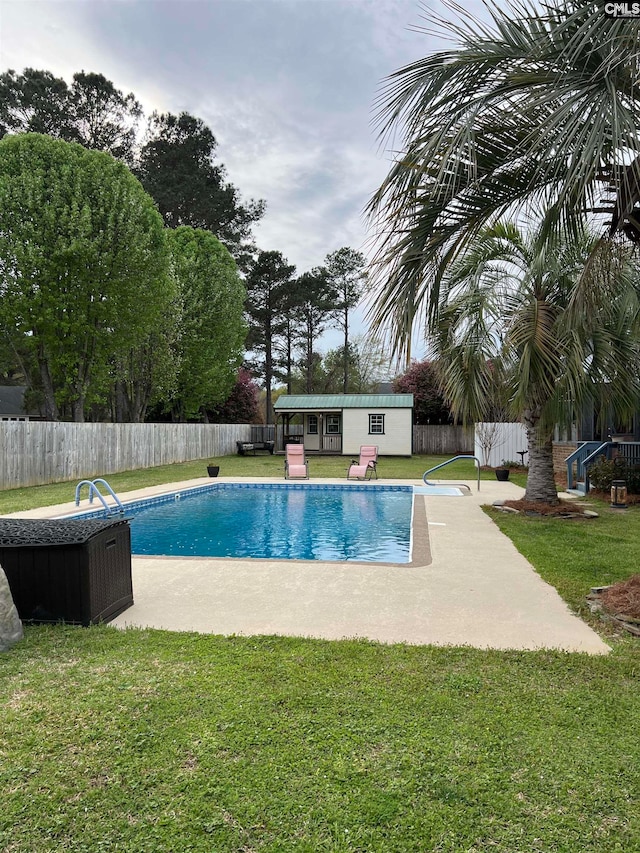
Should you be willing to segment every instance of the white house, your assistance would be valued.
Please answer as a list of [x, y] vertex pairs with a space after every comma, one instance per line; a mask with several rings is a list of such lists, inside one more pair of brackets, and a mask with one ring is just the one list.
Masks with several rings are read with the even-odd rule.
[[412, 426], [413, 394], [330, 394], [326, 395], [281, 395], [274, 405], [277, 420], [282, 417], [284, 444], [288, 439], [288, 427], [295, 415], [303, 424], [302, 440], [306, 451], [357, 456], [362, 445], [376, 445], [380, 455], [410, 456], [412, 452]]

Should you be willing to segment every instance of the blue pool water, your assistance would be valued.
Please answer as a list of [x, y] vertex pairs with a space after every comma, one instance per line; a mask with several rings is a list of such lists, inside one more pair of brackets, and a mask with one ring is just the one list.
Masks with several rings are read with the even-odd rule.
[[180, 493], [146, 505], [142, 502], [125, 507], [127, 516], [131, 518], [132, 550], [134, 554], [157, 555], [380, 562], [404, 563], [410, 561], [411, 541], [412, 490], [405, 487], [340, 486], [317, 486], [309, 484], [219, 484], [213, 487]]

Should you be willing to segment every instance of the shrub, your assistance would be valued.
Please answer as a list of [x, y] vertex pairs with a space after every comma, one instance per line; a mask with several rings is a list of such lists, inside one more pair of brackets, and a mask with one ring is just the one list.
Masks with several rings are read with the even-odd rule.
[[640, 466], [636, 465], [631, 466], [627, 466], [626, 475], [624, 478], [627, 484], [627, 489], [630, 494], [640, 494]]
[[589, 477], [592, 488], [598, 491], [605, 491], [610, 490], [613, 479], [623, 478], [619, 470], [619, 460], [608, 460], [603, 456], [589, 467]]
[[620, 479], [625, 480], [629, 494], [640, 494], [640, 465], [628, 465], [623, 458], [608, 460], [603, 456], [598, 459], [589, 469], [589, 477], [591, 485], [596, 491], [610, 491], [613, 480]]
[[505, 460], [503, 459], [500, 467], [504, 468], [515, 469], [526, 470], [527, 466], [521, 462], [512, 460]]

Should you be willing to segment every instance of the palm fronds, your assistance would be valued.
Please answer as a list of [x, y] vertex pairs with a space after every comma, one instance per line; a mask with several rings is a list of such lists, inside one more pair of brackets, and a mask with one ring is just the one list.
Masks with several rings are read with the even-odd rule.
[[586, 400], [614, 406], [617, 412], [629, 418], [640, 401], [640, 269], [626, 245], [603, 239], [585, 230], [570, 238], [543, 242], [541, 229], [525, 235], [512, 223], [499, 223], [483, 230], [449, 267], [442, 281], [437, 327], [434, 336], [436, 355], [441, 366], [443, 391], [458, 415], [481, 420], [500, 393], [511, 417], [519, 421], [524, 411], [535, 411], [542, 430], [552, 429], [556, 423], [578, 418]]
[[[640, 192], [635, 170], [627, 168], [631, 155], [640, 149], [638, 134], [640, 103], [637, 91], [640, 21], [607, 21], [598, 7], [551, 3], [542, 10], [515, 0], [506, 7], [487, 3], [492, 22], [485, 26], [457, 7], [458, 21], [440, 21], [441, 28], [456, 40], [460, 47], [435, 53], [392, 74], [379, 97], [377, 118], [382, 139], [400, 130], [405, 138], [386, 179], [371, 199], [367, 211], [378, 241], [372, 281], [377, 299], [369, 317], [377, 328], [387, 328], [396, 347], [407, 339], [416, 316], [434, 325], [444, 271], [485, 226], [506, 215], [527, 215], [532, 207], [545, 207], [543, 238], [572, 231], [578, 233], [599, 204], [611, 214], [611, 230], [627, 226]], [[615, 192], [615, 199], [600, 199], [607, 190]]]

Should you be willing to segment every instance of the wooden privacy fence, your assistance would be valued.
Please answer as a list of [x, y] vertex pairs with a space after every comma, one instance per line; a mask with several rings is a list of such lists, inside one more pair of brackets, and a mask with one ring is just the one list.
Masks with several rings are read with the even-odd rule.
[[203, 424], [153, 424], [34, 422], [0, 421], [0, 489], [5, 489], [102, 476], [121, 471], [151, 467], [236, 453], [236, 441], [249, 441], [251, 425]]
[[454, 455], [462, 453], [473, 454], [474, 444], [474, 428], [451, 425], [418, 425], [413, 427], [413, 454]]

